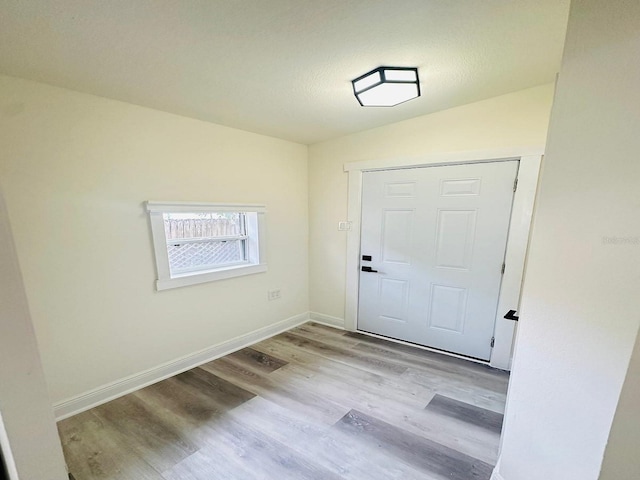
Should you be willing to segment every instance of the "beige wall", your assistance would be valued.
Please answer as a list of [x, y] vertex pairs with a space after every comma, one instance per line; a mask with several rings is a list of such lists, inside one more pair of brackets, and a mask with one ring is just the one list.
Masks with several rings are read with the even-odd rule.
[[[0, 77], [0, 183], [5, 195], [46, 376], [54, 403], [298, 314], [308, 311], [308, 227], [307, 146], [296, 144], [97, 97], [7, 77]], [[147, 216], [142, 206], [145, 200], [266, 203], [269, 272], [162, 292], [154, 291], [155, 269]], [[282, 299], [267, 302], [267, 289], [281, 288]]]
[[553, 85], [549, 84], [506, 95], [343, 137], [310, 146], [309, 151], [310, 265], [310, 311], [319, 313], [340, 319], [344, 319], [345, 292], [346, 232], [337, 230], [337, 222], [347, 219], [347, 174], [342, 170], [345, 163], [365, 160], [404, 157], [417, 157], [428, 153], [470, 150], [485, 150], [511, 147], [544, 146], [553, 95]]
[[[610, 430], [639, 327], [640, 257], [640, 161], [640, 114], [640, 68], [640, 3], [635, 0], [572, 0], [564, 57], [556, 91], [533, 229], [503, 435], [500, 472], [504, 480], [597, 480]], [[611, 243], [613, 237], [631, 239], [626, 243]], [[633, 449], [638, 456], [637, 442]]]
[[640, 457], [638, 449], [640, 445], [640, 411], [638, 407], [640, 399], [640, 334], [637, 339], [616, 412], [606, 450], [603, 465], [599, 480], [637, 480], [640, 475]]
[[[27, 303], [4, 200], [0, 191], [0, 385], [0, 441], [7, 456], [13, 458], [11, 475], [17, 474], [21, 480], [63, 480], [66, 476], [62, 451], [58, 438], [34, 332]], [[11, 452], [7, 451], [5, 432]], [[4, 468], [0, 462], [0, 470]]]

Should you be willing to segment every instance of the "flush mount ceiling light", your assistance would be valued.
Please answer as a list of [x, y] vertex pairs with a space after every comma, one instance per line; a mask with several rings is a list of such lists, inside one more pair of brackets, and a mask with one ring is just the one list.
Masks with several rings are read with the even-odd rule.
[[417, 68], [407, 67], [379, 67], [351, 81], [352, 82], [354, 93], [361, 106], [394, 106], [420, 96], [420, 88]]

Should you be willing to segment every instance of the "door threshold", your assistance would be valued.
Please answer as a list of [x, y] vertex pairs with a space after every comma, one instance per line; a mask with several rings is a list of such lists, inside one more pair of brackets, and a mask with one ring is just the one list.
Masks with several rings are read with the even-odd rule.
[[378, 334], [357, 329], [357, 332], [365, 335], [412, 347], [430, 352], [437, 353], [456, 358], [487, 366], [490, 366], [490, 360], [484, 360], [474, 357], [467, 356], [448, 351], [422, 345]]

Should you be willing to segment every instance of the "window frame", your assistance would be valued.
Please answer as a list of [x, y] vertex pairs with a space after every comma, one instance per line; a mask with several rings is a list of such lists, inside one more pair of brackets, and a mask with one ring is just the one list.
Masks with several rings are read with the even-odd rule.
[[[250, 204], [242, 204], [146, 201], [145, 206], [149, 215], [156, 265], [156, 287], [158, 291], [259, 273], [267, 272], [266, 249], [266, 205]], [[171, 275], [168, 256], [168, 248], [164, 224], [164, 213], [208, 213], [210, 212], [240, 212], [246, 214], [247, 244], [247, 262], [237, 265], [229, 265], [208, 270], [188, 272]]]

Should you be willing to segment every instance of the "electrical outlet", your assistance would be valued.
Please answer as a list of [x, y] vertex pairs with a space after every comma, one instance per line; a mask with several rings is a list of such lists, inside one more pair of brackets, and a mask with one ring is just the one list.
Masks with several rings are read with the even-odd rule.
[[278, 299], [282, 298], [281, 297], [281, 293], [280, 289], [274, 289], [276, 290], [272, 290], [268, 291], [268, 300], [270, 301]]
[[351, 230], [352, 224], [352, 222], [348, 221], [340, 221], [342, 222], [338, 222], [338, 230], [341, 231], [347, 231]]

